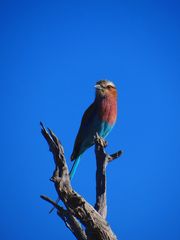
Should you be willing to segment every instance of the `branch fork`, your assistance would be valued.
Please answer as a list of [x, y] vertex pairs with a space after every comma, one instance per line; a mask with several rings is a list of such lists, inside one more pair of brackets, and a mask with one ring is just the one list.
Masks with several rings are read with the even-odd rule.
[[63, 220], [65, 224], [78, 240], [116, 240], [117, 238], [111, 229], [109, 225], [106, 220], [107, 213], [106, 194], [106, 168], [108, 163], [116, 159], [122, 155], [122, 151], [118, 151], [118, 152], [111, 155], [107, 154], [104, 149], [107, 145], [107, 142], [96, 134], [95, 139], [95, 150], [97, 167], [96, 176], [96, 202], [94, 207], [88, 203], [85, 199], [72, 189], [71, 182], [69, 177], [69, 173], [65, 158], [63, 146], [56, 136], [50, 129], [46, 129], [42, 123], [40, 123], [41, 127], [41, 132], [44, 137], [49, 145], [49, 149], [52, 153], [54, 158], [55, 168], [53, 175], [51, 179], [54, 183], [55, 188], [59, 197], [66, 207], [64, 208], [58, 205], [58, 204], [48, 197], [43, 195], [40, 197], [44, 200], [48, 202], [56, 208], [58, 216]]

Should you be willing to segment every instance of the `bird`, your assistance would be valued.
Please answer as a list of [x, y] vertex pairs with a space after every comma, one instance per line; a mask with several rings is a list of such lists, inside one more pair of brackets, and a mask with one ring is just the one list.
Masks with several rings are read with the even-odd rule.
[[94, 145], [94, 137], [97, 132], [99, 136], [105, 139], [110, 132], [115, 124], [117, 116], [117, 90], [115, 85], [112, 81], [106, 80], [101, 80], [95, 83], [95, 87], [96, 89], [95, 94], [95, 98], [94, 102], [90, 105], [84, 113], [82, 119], [79, 130], [76, 137], [73, 150], [71, 156], [71, 161], [75, 161], [74, 162], [69, 175], [71, 180], [74, 176], [80, 162], [81, 156], [87, 149]]
[[[115, 124], [117, 116], [117, 90], [115, 85], [112, 81], [106, 80], [101, 80], [95, 83], [95, 87], [96, 89], [95, 94], [95, 98], [94, 102], [90, 105], [84, 113], [81, 122], [75, 141], [73, 149], [71, 156], [71, 161], [74, 161], [73, 165], [70, 171], [69, 176], [71, 180], [74, 176], [78, 166], [80, 162], [81, 156], [86, 150], [95, 144], [94, 139], [97, 132], [101, 138], [106, 138], [111, 131]], [[57, 205], [60, 200], [59, 197], [56, 201]], [[54, 210], [54, 206], [50, 211], [50, 214]]]

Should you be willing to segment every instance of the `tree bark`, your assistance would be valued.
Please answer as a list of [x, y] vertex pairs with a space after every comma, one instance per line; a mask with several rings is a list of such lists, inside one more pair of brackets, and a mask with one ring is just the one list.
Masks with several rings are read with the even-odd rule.
[[[109, 225], [106, 220], [107, 211], [106, 196], [106, 167], [109, 162], [119, 157], [122, 153], [122, 151], [118, 151], [117, 153], [110, 155], [105, 152], [104, 148], [107, 144], [104, 140], [97, 135], [95, 137], [95, 148], [97, 168], [96, 175], [96, 199], [95, 208], [91, 205], [80, 195], [75, 191], [73, 189], [70, 181], [69, 174], [64, 153], [63, 146], [55, 135], [50, 129], [46, 130], [46, 129], [41, 122], [41, 132], [44, 137], [49, 145], [49, 149], [52, 153], [54, 158], [55, 165], [55, 169], [53, 175], [51, 179], [54, 183], [55, 188], [60, 199], [64, 204], [65, 208], [61, 207], [55, 202], [46, 196], [41, 196], [41, 198], [52, 204], [57, 210], [57, 214], [64, 222], [69, 229], [74, 235], [78, 240], [116, 240], [117, 238], [111, 229]], [[82, 224], [84, 227], [83, 229]]]

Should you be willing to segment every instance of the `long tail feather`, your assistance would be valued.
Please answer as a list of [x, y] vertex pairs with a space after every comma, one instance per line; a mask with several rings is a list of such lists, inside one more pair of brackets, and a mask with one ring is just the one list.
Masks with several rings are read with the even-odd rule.
[[70, 171], [70, 175], [69, 173], [70, 177], [71, 181], [74, 176], [80, 161], [80, 156], [76, 159], [75, 160], [72, 167]]
[[[80, 156], [76, 159], [75, 160], [69, 174], [71, 181], [74, 176], [80, 161]], [[59, 197], [56, 201], [56, 204], [58, 204], [60, 200], [60, 199]], [[54, 207], [48, 212], [50, 213], [56, 208]]]

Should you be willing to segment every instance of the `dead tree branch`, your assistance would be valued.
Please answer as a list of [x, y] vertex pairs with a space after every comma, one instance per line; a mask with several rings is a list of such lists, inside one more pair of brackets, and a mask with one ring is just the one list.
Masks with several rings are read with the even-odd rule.
[[[49, 149], [52, 153], [54, 158], [55, 165], [55, 169], [53, 175], [51, 179], [54, 183], [55, 187], [59, 197], [64, 204], [66, 209], [62, 208], [55, 202], [49, 198], [45, 196], [40, 196], [45, 200], [52, 204], [57, 210], [58, 214], [75, 236], [79, 240], [115, 240], [117, 239], [111, 229], [106, 220], [107, 209], [106, 204], [106, 167], [109, 162], [118, 157], [123, 153], [120, 151], [117, 153], [110, 156], [104, 151], [105, 143], [102, 138], [97, 135], [95, 141], [96, 160], [97, 164], [96, 183], [96, 201], [95, 208], [86, 201], [85, 199], [72, 189], [67, 166], [62, 145], [58, 139], [55, 135], [50, 129], [46, 130], [41, 122], [41, 132], [44, 137], [49, 145]], [[85, 232], [82, 227], [81, 224], [85, 227]]]
[[96, 173], [96, 201], [95, 208], [104, 219], [106, 219], [107, 213], [107, 205], [106, 198], [107, 200], [106, 191], [106, 169], [107, 165], [109, 162], [114, 160], [122, 155], [122, 151], [118, 151], [118, 152], [111, 155], [111, 156], [106, 153], [104, 149], [107, 145], [107, 142], [96, 134], [95, 141], [95, 146], [96, 164], [97, 168]]
[[86, 234], [82, 228], [78, 220], [70, 213], [62, 207], [61, 208], [58, 204], [48, 197], [43, 195], [41, 195], [41, 198], [46, 201], [53, 205], [53, 207], [57, 209], [57, 213], [60, 218], [62, 219], [69, 230], [73, 233], [77, 240], [87, 240], [87, 238]]

